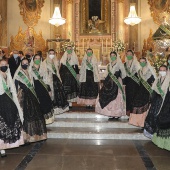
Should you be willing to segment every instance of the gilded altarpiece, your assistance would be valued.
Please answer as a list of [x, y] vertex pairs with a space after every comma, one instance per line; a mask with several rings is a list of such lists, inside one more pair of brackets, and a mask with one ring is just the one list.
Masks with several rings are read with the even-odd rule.
[[[98, 19], [99, 24], [94, 22], [94, 26], [96, 27], [97, 31], [96, 30], [92, 31], [89, 29], [89, 20], [93, 20], [89, 16], [89, 0], [75, 0], [73, 17], [75, 18], [74, 21], [74, 25], [75, 25], [73, 30], [74, 34], [74, 39], [76, 43], [77, 49], [77, 53], [81, 62], [82, 58], [86, 49], [90, 47], [91, 48], [92, 48], [99, 62], [104, 63], [105, 63], [105, 60], [108, 60], [108, 55], [110, 52], [112, 48], [112, 43], [116, 38], [116, 17], [117, 13], [116, 8], [116, 0], [101, 0], [101, 15]], [[100, 25], [100, 27], [96, 26]]]

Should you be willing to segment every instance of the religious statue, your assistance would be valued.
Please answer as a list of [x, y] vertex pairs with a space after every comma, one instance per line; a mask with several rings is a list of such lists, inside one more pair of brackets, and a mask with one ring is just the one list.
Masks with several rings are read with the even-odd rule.
[[99, 16], [91, 16], [93, 17], [89, 20], [88, 21], [88, 26], [90, 31], [88, 32], [91, 33], [101, 33], [100, 26], [100, 25], [104, 23], [105, 21], [100, 20], [98, 17]]
[[27, 9], [30, 11], [35, 11], [37, 6], [37, 4], [36, 0], [25, 0], [25, 4]]
[[24, 51], [26, 51], [26, 53], [31, 53], [29, 52], [33, 53], [34, 52], [35, 44], [34, 36], [34, 32], [33, 28], [29, 27], [26, 32], [25, 42], [23, 43], [25, 44]]

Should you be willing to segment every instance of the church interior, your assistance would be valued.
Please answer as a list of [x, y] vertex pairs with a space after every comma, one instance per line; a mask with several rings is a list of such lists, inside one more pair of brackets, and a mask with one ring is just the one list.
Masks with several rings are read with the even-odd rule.
[[[119, 55], [122, 63], [126, 63], [126, 53], [130, 48], [138, 60], [143, 57], [147, 59], [154, 68], [157, 74], [160, 66], [166, 63], [167, 57], [170, 53], [170, 0], [0, 0], [0, 57], [5, 56], [7, 60], [12, 56], [15, 50], [22, 51], [25, 56], [34, 56], [38, 51], [42, 51], [42, 60], [46, 59], [50, 49], [54, 49], [57, 60], [60, 61], [68, 46], [71, 46], [77, 56], [80, 69], [87, 49], [92, 49], [97, 60], [99, 71], [99, 75], [103, 83], [107, 66], [110, 61], [110, 52], [115, 51]], [[51, 124], [47, 125], [47, 140], [33, 143], [26, 145], [10, 149], [6, 149], [7, 157], [0, 159], [0, 170], [46, 170], [138, 170], [152, 169], [155, 170], [170, 170], [170, 151], [162, 149], [153, 144], [150, 139], [143, 135], [143, 128], [141, 128], [128, 124], [129, 118], [126, 114], [119, 119], [108, 121], [108, 117], [96, 113], [94, 108], [88, 109], [83, 105], [79, 105], [74, 102], [69, 111], [55, 115], [55, 121]], [[169, 147], [170, 145], [170, 136], [169, 138]]]

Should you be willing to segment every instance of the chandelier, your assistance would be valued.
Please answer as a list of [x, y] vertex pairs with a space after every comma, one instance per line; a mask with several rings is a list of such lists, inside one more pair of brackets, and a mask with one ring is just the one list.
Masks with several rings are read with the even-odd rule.
[[62, 18], [61, 15], [59, 7], [55, 7], [55, 8], [52, 18], [49, 19], [49, 23], [56, 26], [57, 27], [61, 25], [65, 24], [66, 20], [67, 19]]
[[134, 26], [135, 24], [139, 24], [141, 22], [141, 18], [137, 16], [135, 8], [135, 4], [133, 3], [131, 4], [130, 5], [130, 11], [128, 17], [127, 16], [124, 20], [124, 22], [128, 25]]

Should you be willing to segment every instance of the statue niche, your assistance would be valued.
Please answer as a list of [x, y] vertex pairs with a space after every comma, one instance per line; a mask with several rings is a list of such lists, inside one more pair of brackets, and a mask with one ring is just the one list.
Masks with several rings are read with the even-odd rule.
[[81, 35], [92, 34], [110, 34], [111, 12], [111, 1], [109, 0], [80, 0], [80, 33]]

